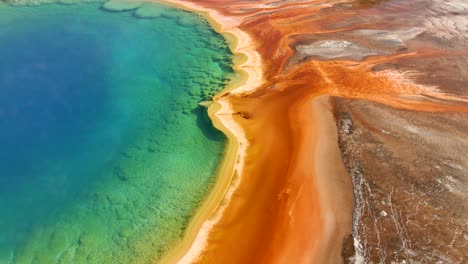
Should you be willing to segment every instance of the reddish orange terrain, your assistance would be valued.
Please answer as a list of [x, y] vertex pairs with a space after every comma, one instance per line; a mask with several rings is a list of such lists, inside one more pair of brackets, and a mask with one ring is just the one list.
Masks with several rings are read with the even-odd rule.
[[194, 258], [200, 263], [391, 263], [466, 263], [468, 259], [468, 209], [466, 205], [468, 189], [468, 89], [468, 4], [463, 0], [354, 0], [277, 0], [248, 1], [244, 0], [196, 0], [191, 2], [220, 14], [215, 20], [221, 24], [239, 20], [238, 27], [255, 41], [251, 48], [261, 56], [262, 83], [252, 91], [237, 93], [226, 92], [218, 96], [218, 100], [227, 100], [231, 106], [233, 119], [244, 131], [247, 147], [242, 168], [236, 175], [237, 184], [218, 221], [211, 227], [202, 249]]

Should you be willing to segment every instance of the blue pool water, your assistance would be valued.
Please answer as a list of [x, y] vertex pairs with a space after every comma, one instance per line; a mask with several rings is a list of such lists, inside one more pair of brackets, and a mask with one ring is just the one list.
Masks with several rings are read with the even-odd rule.
[[[110, 66], [106, 65], [110, 57], [104, 43], [100, 44], [97, 38], [84, 38], [74, 32], [68, 31], [60, 24], [41, 25], [39, 20], [39, 25], [31, 28], [25, 20], [15, 22], [23, 24], [8, 28], [0, 43], [1, 58], [0, 63], [0, 129], [1, 133], [0, 142], [2, 149], [0, 153], [0, 161], [2, 172], [0, 188], [5, 191], [22, 185], [36, 175], [32, 171], [37, 163], [59, 158], [64, 153], [78, 152], [87, 134], [95, 128], [102, 113], [106, 111], [111, 85], [101, 74], [109, 71]], [[17, 32], [16, 26], [25, 30]]]
[[[186, 226], [214, 182], [217, 167], [223, 153], [224, 137], [212, 127], [204, 109], [198, 106], [198, 102], [209, 99], [223, 88], [231, 73], [231, 55], [224, 40], [210, 29], [205, 20], [193, 14], [156, 5], [145, 4], [140, 9], [121, 12], [107, 12], [100, 4], [44, 5], [29, 7], [0, 5], [0, 152], [0, 263], [150, 263], [163, 255], [183, 237]], [[140, 14], [154, 14], [142, 18]]]

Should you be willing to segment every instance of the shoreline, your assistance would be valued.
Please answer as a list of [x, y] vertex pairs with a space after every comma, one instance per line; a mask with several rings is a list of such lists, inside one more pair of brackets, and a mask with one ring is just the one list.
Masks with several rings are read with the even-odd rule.
[[[290, 135], [288, 148], [293, 156], [290, 161], [293, 165], [285, 176], [286, 182], [281, 182], [281, 175], [270, 175], [277, 179], [262, 193], [267, 198], [278, 188], [282, 188], [274, 201], [257, 203], [260, 208], [267, 209], [269, 203], [277, 203], [272, 224], [277, 230], [276, 234], [272, 235], [267, 249], [272, 253], [267, 258], [261, 257], [257, 260], [262, 263], [281, 263], [281, 260], [292, 260], [296, 263], [307, 263], [314, 260], [320, 263], [340, 263], [343, 243], [335, 243], [351, 233], [354, 203], [351, 180], [345, 169], [337, 142], [338, 134], [328, 97], [306, 91], [293, 92], [289, 99], [280, 100], [280, 104], [290, 101], [293, 105], [288, 111], [289, 121], [283, 125]], [[244, 95], [254, 91], [264, 83], [263, 74], [263, 63], [259, 54], [253, 46], [254, 40], [246, 33], [238, 28], [240, 21], [226, 17], [214, 10], [191, 3], [178, 0], [151, 0], [203, 15], [215, 30], [226, 38], [233, 53], [234, 70], [241, 79], [231, 83], [213, 99], [213, 103], [208, 110], [214, 126], [223, 132], [228, 139], [225, 155], [217, 173], [216, 183], [190, 223], [182, 241], [162, 258], [161, 263], [191, 263], [199, 261], [200, 257], [213, 258], [213, 247], [209, 242], [209, 236], [223, 217], [235, 191], [246, 192], [245, 186], [239, 191], [241, 179], [246, 176], [262, 173], [261, 168], [245, 168], [248, 142], [246, 134], [253, 131], [234, 118], [233, 103], [225, 93]], [[246, 193], [247, 197], [252, 196], [252, 189]], [[232, 220], [233, 214], [225, 216]], [[279, 159], [289, 158], [282, 155]], [[277, 240], [279, 235], [285, 238]]]
[[[212, 192], [221, 194], [214, 216], [203, 222], [200, 230], [194, 230], [194, 218], [184, 240], [188, 240], [190, 230], [197, 234], [192, 245], [186, 245], [183, 257], [179, 258], [170, 251], [168, 255], [173, 256], [172, 262], [187, 263], [221, 263], [228, 259], [233, 263], [285, 263], [341, 263], [350, 245], [354, 244], [352, 250], [359, 250], [356, 238], [348, 235], [353, 227], [354, 195], [350, 176], [345, 168], [337, 140], [341, 139], [342, 133], [338, 134], [337, 125], [330, 102], [324, 94], [332, 96], [368, 100], [402, 109], [439, 112], [452, 111], [466, 112], [465, 99], [445, 93], [426, 85], [420, 85], [403, 72], [389, 71], [379, 75], [362, 68], [338, 67], [332, 63], [320, 63], [312, 62], [282, 78], [283, 85], [266, 93], [227, 100], [216, 95], [215, 103], [210, 109], [210, 115], [215, 125], [229, 137], [229, 143], [217, 180], [229, 184], [223, 191], [218, 183]], [[232, 41], [230, 47], [234, 54], [234, 62], [244, 54], [249, 62], [252, 58], [247, 51], [236, 56], [235, 49], [241, 39], [235, 31], [244, 33], [236, 28], [245, 17], [222, 16], [218, 11], [218, 6], [207, 4], [208, 8], [178, 0], [160, 0], [180, 8], [203, 15], [218, 33]], [[361, 78], [368, 82], [391, 87], [382, 99], [380, 90], [362, 90], [358, 85]], [[244, 89], [234, 90], [234, 94], [256, 89], [247, 82], [256, 71], [252, 68], [241, 72], [247, 76]], [[256, 37], [268, 23], [252, 24], [245, 30]], [[260, 50], [268, 60], [264, 61], [269, 70], [273, 64], [283, 62], [281, 55], [277, 61], [270, 61], [272, 51]], [[314, 92], [296, 92], [304, 84], [317, 82], [309, 88], [325, 87]], [[231, 183], [222, 171], [229, 168], [226, 163], [232, 164]], [[248, 152], [240, 150], [242, 139], [247, 144], [246, 137], [251, 143]], [[399, 54], [385, 57], [385, 60], [398, 60]], [[256, 38], [257, 43], [269, 45], [264, 38]], [[232, 116], [233, 109], [242, 114], [238, 119]], [[261, 108], [251, 102], [260, 97]], [[287, 83], [294, 75], [298, 78], [297, 83]], [[242, 177], [235, 173], [235, 168], [242, 169]], [[345, 89], [335, 90], [342, 83], [346, 83]], [[286, 91], [283, 96], [290, 98], [279, 98], [278, 92]], [[225, 26], [232, 28], [230, 32], [222, 32]], [[266, 114], [262, 107], [268, 107], [271, 112]], [[199, 210], [206, 209], [207, 200]], [[213, 194], [206, 199], [214, 202]], [[281, 30], [281, 26], [271, 27], [276, 30]], [[276, 51], [282, 51], [279, 43]], [[260, 60], [257, 70], [263, 66]], [[242, 119], [252, 119], [256, 122], [250, 122]], [[328, 67], [324, 73], [322, 66]], [[367, 64], [380, 64], [376, 61]], [[336, 73], [330, 77], [327, 73]], [[444, 101], [452, 102], [448, 106]]]
[[[195, 215], [188, 225], [185, 236], [177, 246], [166, 253], [159, 263], [193, 263], [205, 249], [210, 231], [223, 215], [224, 209], [228, 206], [231, 197], [238, 185], [245, 158], [248, 142], [242, 128], [233, 118], [233, 110], [230, 102], [222, 95], [228, 92], [232, 94], [246, 93], [251, 92], [264, 83], [261, 56], [252, 48], [253, 40], [249, 35], [238, 28], [238, 21], [226, 18], [214, 10], [202, 7], [196, 4], [177, 0], [149, 0], [153, 2], [157, 2], [201, 15], [210, 23], [214, 30], [226, 39], [233, 55], [233, 69], [239, 80], [232, 81], [219, 93], [213, 98], [213, 103], [208, 109], [208, 113], [215, 127], [224, 133], [227, 138], [226, 150], [216, 176], [216, 182], [206, 199], [198, 209]], [[229, 25], [224, 21], [230, 21]]]

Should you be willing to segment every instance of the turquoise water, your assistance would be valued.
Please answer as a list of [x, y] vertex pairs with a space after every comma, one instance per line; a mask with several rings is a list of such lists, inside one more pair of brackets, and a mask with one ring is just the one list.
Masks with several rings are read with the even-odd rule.
[[208, 23], [197, 15], [156, 5], [145, 4], [140, 9], [112, 13], [95, 4], [57, 5], [53, 4], [30, 7], [0, 5], [0, 263], [149, 263], [156, 260], [181, 240], [188, 222], [210, 189], [225, 146], [225, 137], [213, 128], [204, 109], [198, 106], [198, 102], [209, 99], [223, 88], [231, 74], [231, 55], [223, 38], [212, 31]]

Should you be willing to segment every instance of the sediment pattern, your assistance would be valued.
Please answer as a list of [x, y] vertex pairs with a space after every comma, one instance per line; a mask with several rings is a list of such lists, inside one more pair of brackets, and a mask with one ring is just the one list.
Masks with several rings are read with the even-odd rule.
[[[226, 28], [239, 28], [253, 38], [252, 49], [258, 52], [262, 60], [258, 70], [263, 74], [263, 83], [252, 92], [225, 92], [217, 100], [229, 102], [233, 108], [232, 117], [243, 129], [248, 145], [242, 169], [233, 180], [238, 186], [229, 200], [221, 218], [211, 229], [205, 247], [192, 257], [203, 263], [383, 263], [462, 263], [467, 261], [466, 240], [467, 209], [462, 205], [466, 201], [467, 177], [466, 141], [468, 102], [466, 87], [468, 82], [467, 19], [468, 15], [466, 3], [458, 0], [442, 1], [431, 0], [271, 1], [202, 0], [198, 1], [168, 1], [179, 3], [194, 3], [208, 10], [214, 10], [221, 32]], [[353, 182], [355, 206], [353, 223], [351, 217], [352, 204], [347, 199], [351, 190], [350, 178]], [[325, 152], [320, 144], [338, 145], [339, 140], [341, 153], [337, 158], [332, 147]], [[330, 129], [326, 124], [333, 121], [319, 116], [328, 116], [332, 111], [335, 115], [337, 127]], [[326, 107], [324, 96], [332, 96], [333, 109]], [[340, 172], [344, 161], [347, 172]]]
[[359, 260], [365, 263], [388, 263], [392, 261], [399, 263], [405, 261], [409, 263], [462, 263], [466, 261], [467, 247], [466, 234], [468, 213], [463, 203], [468, 199], [466, 170], [468, 163], [466, 152], [468, 145], [466, 134], [468, 119], [467, 114], [453, 113], [422, 113], [394, 109], [370, 102], [345, 99], [335, 99], [336, 116], [339, 123], [340, 142], [345, 164], [353, 179], [356, 202], [354, 217], [354, 238]]

